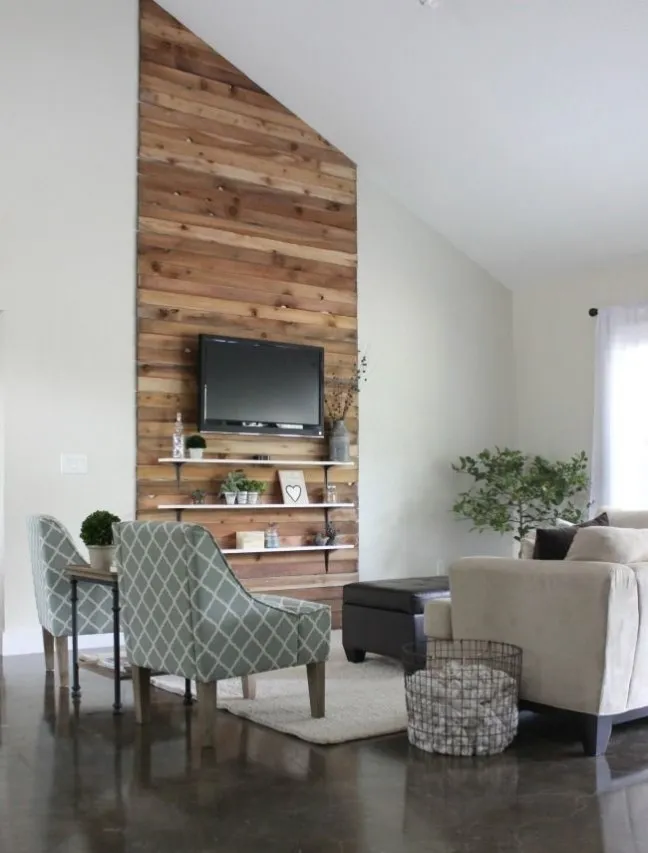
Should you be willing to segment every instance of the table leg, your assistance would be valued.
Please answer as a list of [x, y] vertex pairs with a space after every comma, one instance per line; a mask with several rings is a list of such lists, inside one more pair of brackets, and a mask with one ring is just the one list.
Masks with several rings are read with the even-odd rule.
[[183, 704], [188, 706], [193, 704], [193, 698], [191, 688], [191, 679], [185, 679], [185, 686], [184, 699]]
[[73, 682], [71, 692], [72, 698], [76, 700], [80, 698], [81, 694], [79, 679], [78, 644], [78, 582], [74, 577], [71, 581], [71, 604], [72, 638]]
[[115, 715], [121, 713], [122, 706], [121, 701], [121, 671], [120, 648], [120, 641], [119, 637], [120, 629], [120, 610], [119, 589], [116, 582], [113, 586], [113, 604], [112, 608], [113, 614], [113, 644], [114, 666], [114, 702], [113, 707]]

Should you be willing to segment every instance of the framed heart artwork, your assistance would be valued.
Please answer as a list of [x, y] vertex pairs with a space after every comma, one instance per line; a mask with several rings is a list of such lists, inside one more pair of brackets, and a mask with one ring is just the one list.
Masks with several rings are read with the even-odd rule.
[[303, 505], [309, 503], [303, 470], [281, 470], [278, 472], [284, 503], [287, 505]]

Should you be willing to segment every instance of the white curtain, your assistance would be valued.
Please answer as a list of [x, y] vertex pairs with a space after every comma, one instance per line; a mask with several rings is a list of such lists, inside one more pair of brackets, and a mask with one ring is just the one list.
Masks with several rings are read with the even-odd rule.
[[648, 305], [603, 308], [598, 311], [596, 335], [596, 375], [592, 465], [592, 497], [595, 507], [610, 506], [631, 509], [648, 509]]

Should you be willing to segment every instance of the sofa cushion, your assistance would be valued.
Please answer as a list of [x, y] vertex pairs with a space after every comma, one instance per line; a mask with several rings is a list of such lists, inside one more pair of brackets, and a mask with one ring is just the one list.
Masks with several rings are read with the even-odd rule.
[[608, 527], [592, 527], [578, 529], [565, 559], [573, 561], [591, 561], [628, 564], [648, 560], [648, 529], [643, 529]]
[[575, 536], [579, 529], [594, 526], [608, 526], [609, 522], [607, 513], [603, 513], [589, 521], [567, 527], [560, 527], [543, 529], [539, 528], [536, 532], [536, 539], [533, 556], [537, 560], [564, 560]]

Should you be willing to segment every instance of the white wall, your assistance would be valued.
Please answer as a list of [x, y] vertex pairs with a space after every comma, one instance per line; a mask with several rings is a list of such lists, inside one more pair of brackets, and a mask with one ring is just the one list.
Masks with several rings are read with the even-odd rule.
[[[83, 516], [97, 508], [107, 508], [126, 518], [134, 511], [135, 413], [134, 317], [135, 270], [137, 85], [137, 0], [57, 0], [22, 0], [4, 4], [0, 43], [0, 103], [2, 119], [0, 217], [0, 310], [4, 310], [5, 484], [6, 527], [5, 558], [6, 652], [38, 650], [40, 633], [36, 619], [24, 521], [31, 512], [57, 515], [77, 535]], [[90, 471], [86, 477], [60, 474], [60, 451], [87, 453]]]
[[469, 524], [456, 521], [449, 511], [460, 482], [449, 466], [461, 454], [476, 452], [490, 445], [512, 443], [514, 427], [511, 293], [360, 173], [358, 189], [359, 309], [360, 345], [369, 357], [369, 380], [360, 395], [360, 569], [361, 579], [435, 574], [454, 558], [475, 553], [510, 553], [510, 542], [496, 536], [469, 533]]
[[594, 364], [595, 320], [588, 315], [588, 308], [648, 302], [648, 257], [638, 257], [629, 262], [608, 268], [541, 283], [514, 293], [514, 321], [518, 443], [522, 449], [556, 457], [565, 457], [583, 449], [591, 455], [594, 399]]

